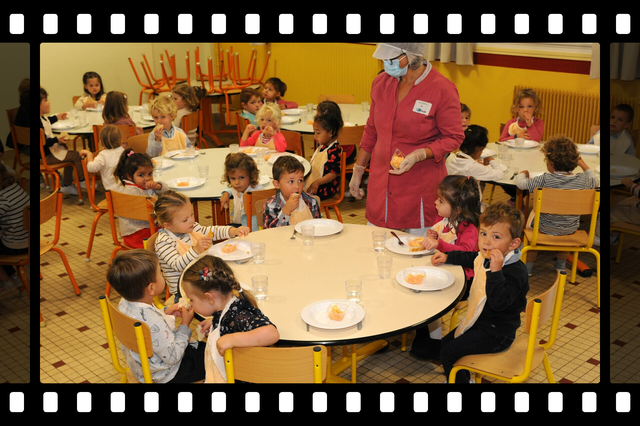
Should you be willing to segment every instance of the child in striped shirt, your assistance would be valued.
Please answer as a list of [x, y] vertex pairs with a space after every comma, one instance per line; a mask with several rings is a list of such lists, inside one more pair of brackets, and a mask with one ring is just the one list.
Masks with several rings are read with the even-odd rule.
[[[30, 203], [30, 197], [19, 185], [14, 174], [7, 171], [5, 165], [0, 162], [0, 258], [6, 255], [13, 255], [27, 253], [28, 249], [28, 232], [24, 229], [23, 222], [24, 207]], [[13, 288], [21, 286], [22, 283], [15, 270], [11, 265], [3, 265], [0, 269], [0, 293]]]
[[[578, 150], [572, 140], [562, 135], [552, 138], [542, 146], [541, 150], [544, 154], [548, 172], [530, 179], [528, 170], [521, 171], [516, 178], [516, 184], [518, 188], [533, 193], [537, 187], [573, 190], [593, 189], [599, 187], [599, 179], [580, 157]], [[545, 234], [552, 235], [569, 235], [575, 232], [579, 226], [579, 215], [557, 215], [541, 213], [539, 231]], [[558, 252], [555, 266], [556, 270], [564, 270], [569, 252]], [[533, 271], [533, 265], [537, 256], [537, 251], [528, 251], [527, 256], [527, 268], [530, 277]], [[525, 226], [533, 228], [534, 213], [533, 210]], [[584, 173], [572, 173], [576, 167], [580, 167]]]
[[155, 251], [159, 258], [161, 269], [171, 294], [175, 294], [175, 302], [178, 302], [180, 297], [178, 285], [180, 276], [189, 263], [211, 247], [213, 241], [227, 239], [231, 237], [248, 235], [249, 228], [242, 226], [237, 228], [229, 226], [203, 226], [194, 221], [193, 207], [188, 197], [174, 190], [168, 190], [159, 196], [155, 204], [155, 209], [152, 215], [163, 229], [159, 229], [155, 244]]

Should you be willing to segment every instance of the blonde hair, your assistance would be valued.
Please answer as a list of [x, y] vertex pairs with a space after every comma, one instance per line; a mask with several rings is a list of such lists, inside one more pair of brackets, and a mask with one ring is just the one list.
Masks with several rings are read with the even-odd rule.
[[260, 118], [270, 116], [272, 121], [279, 127], [281, 122], [282, 116], [281, 110], [275, 103], [271, 102], [265, 102], [262, 106], [256, 113], [256, 120], [260, 120]]
[[528, 88], [518, 91], [514, 97], [513, 102], [511, 108], [511, 112], [514, 117], [518, 117], [518, 111], [520, 102], [525, 98], [530, 98], [533, 100], [535, 109], [533, 115], [537, 116], [543, 112], [540, 99], [533, 89]]
[[104, 126], [100, 132], [99, 139], [100, 137], [100, 142], [104, 148], [109, 149], [114, 149], [120, 147], [122, 142], [122, 134], [119, 128], [114, 125], [111, 124]]
[[190, 199], [186, 196], [174, 190], [168, 190], [158, 196], [158, 199], [156, 200], [154, 210], [151, 215], [161, 225], [171, 222], [172, 219], [176, 210], [190, 203]]
[[178, 109], [175, 102], [171, 96], [160, 96], [155, 99], [152, 102], [149, 106], [149, 112], [152, 116], [155, 109], [166, 115], [170, 115], [173, 119], [176, 117]]

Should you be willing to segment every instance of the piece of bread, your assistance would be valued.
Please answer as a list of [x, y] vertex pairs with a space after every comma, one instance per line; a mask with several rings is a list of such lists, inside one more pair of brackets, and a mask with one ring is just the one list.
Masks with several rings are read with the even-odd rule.
[[191, 301], [188, 297], [184, 296], [180, 298], [178, 304], [179, 307], [182, 308], [190, 309], [191, 305]]
[[519, 126], [517, 121], [516, 121], [510, 125], [508, 129], [508, 133], [513, 136], [517, 135], [517, 133], [523, 130], [520, 126]]

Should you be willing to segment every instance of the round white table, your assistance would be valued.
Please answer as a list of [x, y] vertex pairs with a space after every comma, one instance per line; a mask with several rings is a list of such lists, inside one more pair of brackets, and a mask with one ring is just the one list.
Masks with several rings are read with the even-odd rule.
[[[634, 156], [626, 154], [614, 154], [610, 156], [610, 166], [622, 166], [629, 167], [635, 169], [638, 173], [628, 176], [630, 178], [636, 182], [640, 177], [640, 159]], [[610, 187], [618, 186], [622, 185], [621, 181], [623, 177], [610, 177]]]
[[[284, 115], [280, 128], [297, 132], [309, 134], [313, 133], [313, 128], [312, 124], [316, 113], [316, 109], [317, 105], [314, 105], [312, 114], [307, 113], [306, 119], [303, 119], [301, 115], [291, 115], [287, 113], [287, 110], [283, 110]], [[345, 126], [350, 126], [365, 125], [369, 115], [368, 107], [364, 112], [361, 104], [338, 104], [342, 113]], [[306, 110], [306, 105], [302, 105], [297, 109], [302, 110]], [[293, 119], [295, 122], [286, 122]]]
[[[104, 120], [102, 116], [102, 110], [88, 110], [84, 111], [77, 111], [78, 117], [71, 117], [68, 115], [66, 120], [60, 120], [52, 126], [54, 132], [66, 131], [70, 134], [76, 135], [89, 134], [93, 135], [93, 125], [100, 125], [104, 124]], [[129, 114], [138, 127], [145, 129], [154, 127], [155, 125], [152, 119], [142, 120], [143, 115], [141, 110], [144, 108], [140, 106], [129, 106]], [[85, 116], [85, 125], [80, 125], [80, 116]], [[147, 111], [144, 115], [150, 117]]]

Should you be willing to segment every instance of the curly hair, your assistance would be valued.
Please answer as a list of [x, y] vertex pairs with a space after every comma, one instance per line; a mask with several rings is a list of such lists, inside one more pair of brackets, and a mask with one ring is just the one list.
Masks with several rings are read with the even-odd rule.
[[571, 172], [577, 167], [580, 156], [576, 146], [571, 139], [563, 135], [556, 135], [551, 138], [542, 146], [540, 150], [545, 156], [545, 161], [549, 161], [553, 164], [553, 168], [557, 171], [566, 172]]
[[533, 100], [535, 109], [533, 115], [538, 116], [543, 113], [541, 101], [537, 94], [536, 94], [534, 90], [527, 88], [519, 91], [515, 94], [511, 108], [511, 112], [514, 117], [518, 117], [518, 111], [520, 102], [525, 98], [530, 98]]
[[149, 107], [149, 112], [153, 117], [153, 111], [157, 110], [162, 113], [170, 116], [175, 119], [178, 109], [176, 104], [172, 97], [164, 95], [165, 96], [159, 96], [153, 100]]
[[270, 117], [277, 127], [279, 127], [281, 123], [282, 115], [280, 108], [276, 104], [272, 102], [265, 102], [256, 113], [256, 118], [258, 121], [263, 117]]
[[[226, 262], [218, 257], [210, 255], [204, 255], [197, 260], [189, 267], [185, 271], [182, 277], [182, 282], [187, 282], [194, 291], [200, 295], [212, 291], [216, 291], [225, 296], [233, 293], [236, 297], [243, 298], [257, 308], [257, 303], [254, 297], [248, 290], [244, 290], [236, 278], [233, 271]], [[211, 272], [211, 276], [203, 277], [203, 272], [206, 267]]]
[[255, 186], [259, 184], [260, 172], [254, 160], [248, 155], [241, 152], [231, 153], [226, 156], [224, 164], [224, 172], [220, 183], [226, 183], [230, 185], [230, 180], [229, 175], [237, 170], [244, 170], [249, 174], [250, 186]]
[[472, 177], [459, 175], [447, 175], [438, 186], [438, 193], [451, 207], [451, 215], [448, 220], [457, 228], [461, 223], [466, 222], [478, 227], [479, 223], [481, 196], [478, 181]]

